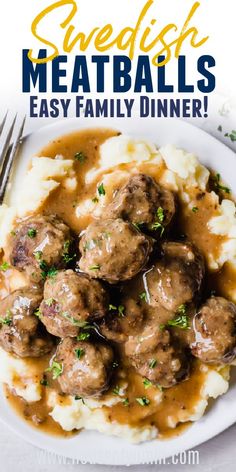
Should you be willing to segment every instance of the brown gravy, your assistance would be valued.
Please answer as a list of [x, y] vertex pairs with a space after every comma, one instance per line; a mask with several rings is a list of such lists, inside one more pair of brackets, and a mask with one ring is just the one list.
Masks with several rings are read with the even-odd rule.
[[75, 191], [69, 191], [61, 186], [52, 193], [43, 209], [47, 213], [54, 213], [59, 215], [73, 230], [79, 234], [82, 230], [86, 228], [90, 222], [90, 218], [86, 217], [78, 218], [75, 214], [75, 206], [80, 202], [89, 198], [91, 199], [96, 196], [96, 188], [97, 182], [87, 186], [84, 181], [84, 177], [87, 171], [92, 168], [97, 166], [99, 155], [99, 146], [107, 139], [118, 134], [117, 132], [110, 130], [103, 129], [101, 130], [90, 130], [81, 132], [77, 132], [63, 137], [51, 143], [40, 152], [38, 156], [47, 156], [53, 158], [58, 154], [63, 155], [65, 159], [73, 159], [77, 152], [82, 152], [86, 157], [84, 163], [75, 160], [75, 165], [76, 177], [79, 185]]
[[[205, 374], [201, 369], [201, 362], [195, 361], [192, 367], [192, 372], [189, 379], [173, 387], [163, 391], [163, 399], [159, 406], [154, 408], [152, 400], [158, 392], [154, 386], [146, 389], [143, 384], [143, 379], [130, 368], [126, 368], [126, 376], [128, 380], [127, 397], [130, 403], [126, 406], [121, 403], [112, 407], [104, 407], [109, 420], [134, 426], [155, 425], [159, 431], [159, 438], [168, 438], [174, 435], [179, 435], [190, 423], [181, 424], [177, 422], [177, 427], [170, 427], [169, 420], [176, 417], [176, 411], [191, 411], [200, 397], [201, 388], [204, 381]], [[74, 191], [69, 191], [61, 186], [53, 192], [43, 208], [44, 213], [56, 213], [78, 234], [90, 224], [91, 217], [76, 217], [74, 209], [78, 203], [85, 199], [93, 199], [96, 194], [96, 188], [97, 182], [85, 186], [84, 178], [85, 174], [89, 169], [97, 166], [99, 147], [107, 138], [119, 134], [115, 131], [103, 129], [94, 129], [74, 133], [55, 140], [46, 147], [40, 151], [39, 155], [54, 158], [58, 153], [69, 159], [74, 158], [76, 153], [83, 152], [86, 157], [85, 163], [75, 161], [76, 174], [78, 182], [78, 188]], [[198, 209], [196, 213], [180, 209], [180, 224], [181, 230], [189, 239], [195, 243], [205, 256], [210, 252], [216, 256], [221, 238], [210, 234], [207, 230], [207, 222], [216, 213], [216, 209], [210, 200], [208, 194], [201, 194], [196, 191], [191, 198]], [[74, 433], [67, 433], [50, 417], [48, 407], [46, 403], [46, 390], [50, 387], [41, 387], [44, 391], [42, 400], [33, 404], [29, 404], [6, 388], [6, 396], [15, 410], [25, 419], [38, 428], [47, 433], [67, 437]], [[226, 266], [222, 271], [208, 276], [210, 287], [220, 294], [229, 296], [229, 287], [236, 287], [236, 274]], [[41, 359], [32, 359], [27, 362], [38, 366], [38, 376], [43, 377], [43, 373], [48, 365], [49, 357]], [[0, 294], [5, 296], [9, 290], [8, 275], [2, 272], [0, 283]], [[141, 170], [157, 178], [160, 177], [160, 168], [157, 172], [154, 166], [149, 168], [144, 164]], [[140, 407], [135, 398], [144, 396], [150, 400], [150, 405]], [[66, 398], [61, 395], [61, 403], [65, 402]]]
[[[120, 403], [111, 408], [107, 408], [107, 413], [109, 420], [137, 427], [147, 425], [155, 425], [159, 431], [159, 438], [167, 438], [177, 433], [179, 429], [183, 430], [183, 425], [177, 421], [177, 428], [171, 427], [169, 423], [170, 418], [174, 419], [176, 415], [176, 411], [187, 410], [190, 412], [200, 397], [201, 388], [206, 374], [201, 369], [201, 363], [197, 361], [192, 365], [192, 372], [188, 380], [168, 389], [164, 389], [162, 393], [162, 400], [158, 406], [153, 406], [155, 397], [158, 393], [156, 387], [151, 386], [146, 390], [143, 383], [143, 378], [131, 369], [127, 372], [128, 382], [127, 397], [129, 401], [129, 405], [125, 406], [124, 404]], [[136, 398], [145, 397], [150, 400], [150, 405], [142, 407], [137, 403]]]

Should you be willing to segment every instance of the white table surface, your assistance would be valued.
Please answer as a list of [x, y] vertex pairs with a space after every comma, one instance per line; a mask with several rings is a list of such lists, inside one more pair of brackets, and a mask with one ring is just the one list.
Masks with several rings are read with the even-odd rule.
[[[65, 464], [61, 458], [48, 455], [36, 448], [26, 443], [9, 430], [6, 426], [0, 424], [0, 472], [70, 472], [74, 471], [95, 472], [104, 472], [109, 471], [118, 472], [125, 471], [126, 467], [112, 467], [92, 465], [72, 464], [69, 459]], [[197, 470], [197, 472], [232, 472], [236, 470], [236, 447], [235, 443], [236, 433], [236, 424], [215, 438], [196, 448], [199, 452], [199, 465], [173, 465], [170, 460], [164, 465], [149, 465], [130, 467], [127, 470], [142, 472], [156, 470], [161, 472], [167, 470], [172, 470], [176, 472], [184, 470]], [[192, 123], [204, 129], [216, 137], [230, 147], [236, 152], [236, 142], [232, 142], [229, 138], [224, 136], [226, 132], [230, 132], [236, 129], [236, 112], [235, 101], [223, 95], [217, 95], [209, 113], [209, 118], [202, 120], [192, 120]], [[27, 133], [33, 131], [43, 125], [48, 124], [48, 121], [42, 120], [28, 121]], [[223, 128], [219, 132], [219, 126]]]

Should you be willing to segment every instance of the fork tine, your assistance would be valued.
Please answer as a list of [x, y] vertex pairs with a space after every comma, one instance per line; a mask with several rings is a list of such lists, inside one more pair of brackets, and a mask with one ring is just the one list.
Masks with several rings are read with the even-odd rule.
[[[26, 116], [25, 116], [20, 127], [17, 137], [14, 143], [10, 152], [11, 153], [8, 153], [1, 171], [0, 176], [0, 204], [2, 204], [6, 190], [6, 189], [10, 175], [12, 165], [18, 153], [21, 144], [21, 140], [23, 136], [23, 132], [25, 124], [26, 118]], [[15, 124], [15, 119], [14, 122]]]
[[3, 167], [5, 161], [8, 150], [10, 145], [11, 139], [13, 132], [17, 116], [17, 114], [16, 114], [13, 120], [9, 130], [7, 134], [7, 136], [1, 153], [0, 158], [0, 163]]
[[7, 118], [8, 113], [8, 109], [7, 111], [0, 126], [0, 137], [1, 135]]

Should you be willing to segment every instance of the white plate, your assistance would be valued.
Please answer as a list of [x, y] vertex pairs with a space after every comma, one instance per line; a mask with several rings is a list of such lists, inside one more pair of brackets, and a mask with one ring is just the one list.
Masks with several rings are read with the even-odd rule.
[[[87, 463], [115, 465], [130, 465], [154, 462], [187, 449], [192, 448], [220, 433], [236, 421], [236, 382], [232, 381], [228, 393], [218, 399], [200, 421], [194, 423], [192, 427], [179, 437], [166, 441], [153, 441], [137, 445], [132, 445], [120, 439], [110, 437], [94, 432], [85, 431], [71, 439], [62, 439], [51, 437], [32, 428], [25, 422], [14, 414], [1, 393], [2, 408], [0, 410], [0, 419], [19, 435], [32, 444], [48, 451]], [[236, 155], [221, 143], [203, 131], [179, 120], [169, 120], [135, 119], [131, 120], [117, 119], [110, 120], [106, 119], [74, 119], [61, 122], [45, 127], [29, 136], [25, 141], [18, 164], [18, 168], [15, 177], [15, 183], [20, 185], [21, 175], [25, 170], [30, 158], [51, 140], [75, 130], [97, 127], [110, 127], [119, 130], [125, 134], [130, 134], [134, 136], [147, 138], [159, 145], [171, 143], [184, 148], [198, 155], [202, 163], [218, 171], [236, 194], [235, 174], [236, 170]]]

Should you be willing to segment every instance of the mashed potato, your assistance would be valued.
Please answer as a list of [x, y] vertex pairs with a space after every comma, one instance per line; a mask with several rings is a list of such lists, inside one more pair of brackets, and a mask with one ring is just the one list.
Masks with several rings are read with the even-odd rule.
[[[49, 395], [48, 403], [52, 410], [50, 414], [55, 421], [58, 422], [65, 431], [80, 430], [80, 429], [95, 430], [101, 433], [115, 436], [123, 438], [133, 443], [138, 443], [156, 438], [158, 433], [157, 428], [153, 426], [133, 427], [127, 425], [109, 421], [106, 411], [103, 407], [110, 407], [118, 403], [122, 400], [122, 397], [117, 397], [113, 395], [107, 395], [101, 400], [95, 400], [87, 399], [83, 401], [70, 398], [70, 403], [66, 405], [61, 405], [59, 396], [53, 392]], [[122, 392], [125, 393], [125, 388]]]
[[199, 162], [196, 156], [181, 149], [177, 149], [174, 145], [168, 145], [161, 148], [160, 153], [164, 160], [166, 165], [167, 169], [175, 174], [175, 177], [179, 178], [183, 181], [181, 183], [185, 188], [192, 187], [198, 187], [202, 190], [205, 190], [209, 178], [210, 172], [203, 166]]
[[[235, 203], [229, 200], [224, 199], [218, 207], [218, 216], [211, 218], [208, 224], [209, 231], [215, 234], [223, 237], [220, 250], [219, 255], [217, 259], [217, 264], [218, 268], [222, 267], [226, 262], [230, 262], [236, 269], [236, 210]], [[236, 299], [236, 294], [234, 294], [234, 299]]]
[[[101, 196], [96, 203], [92, 202], [91, 199], [87, 199], [81, 202], [76, 208], [76, 214], [78, 217], [83, 216], [90, 214], [96, 217], [100, 216], [105, 206], [111, 201], [114, 191], [124, 185], [128, 180], [131, 174], [130, 172], [121, 170], [117, 170], [104, 175], [102, 179], [103, 184], [106, 189], [106, 194]], [[99, 181], [98, 186], [100, 182]]]
[[50, 193], [58, 187], [62, 181], [69, 178], [73, 179], [75, 174], [73, 170], [73, 160], [63, 160], [61, 156], [56, 157], [58, 158], [52, 159], [45, 157], [34, 157], [32, 160], [32, 167], [27, 173], [21, 185], [21, 189], [18, 193], [17, 204], [16, 206], [17, 210], [17, 215], [21, 217], [25, 216], [33, 212], [37, 209], [39, 209], [48, 197]]
[[13, 207], [8, 207], [8, 206], [4, 204], [0, 206], [0, 248], [4, 248], [6, 244], [8, 234], [11, 232], [16, 215], [16, 209]]
[[[83, 428], [96, 430], [105, 434], [118, 436], [134, 443], [138, 443], [153, 439], [157, 436], [157, 428], [152, 426], [140, 428], [132, 427], [109, 421], [106, 414], [102, 409], [103, 406], [111, 406], [120, 401], [120, 398], [111, 397], [111, 399], [96, 402], [92, 405], [89, 400], [85, 400], [85, 403], [72, 399], [69, 405], [64, 406], [60, 404], [58, 396], [53, 393], [49, 399], [49, 404], [53, 408], [51, 415], [55, 421], [59, 423], [66, 431]], [[210, 397], [215, 399], [219, 396], [227, 392], [229, 385], [228, 381], [229, 377], [229, 367], [212, 369], [204, 365], [202, 367], [206, 373], [205, 380], [202, 386], [201, 393], [201, 397], [193, 406], [191, 410], [185, 409], [181, 409], [172, 416], [168, 416], [168, 426], [171, 428], [176, 428], [177, 424], [181, 422], [197, 421], [203, 416], [208, 404]], [[164, 394], [157, 389], [157, 394], [155, 398], [156, 404], [160, 405]]]
[[103, 170], [119, 165], [133, 162], [137, 163], [152, 160], [158, 156], [158, 152], [156, 146], [152, 143], [145, 140], [141, 140], [132, 138], [129, 136], [121, 135], [119, 136], [111, 137], [102, 144], [100, 148], [100, 165]]
[[[103, 396], [102, 400], [93, 399], [77, 400], [73, 397], [68, 396], [65, 403], [61, 403], [61, 397], [54, 391], [50, 389], [46, 390], [48, 406], [51, 410], [50, 414], [55, 421], [66, 431], [78, 430], [82, 429], [95, 430], [104, 434], [120, 437], [132, 443], [138, 443], [156, 438], [158, 433], [157, 428], [153, 426], [134, 427], [109, 420], [105, 407], [110, 407], [120, 402], [125, 398], [127, 385], [124, 380], [120, 385], [119, 395], [115, 396], [109, 393]], [[34, 367], [25, 360], [16, 358], [11, 355], [0, 348], [1, 369], [0, 372], [0, 381], [6, 384], [29, 403], [39, 401], [42, 395], [42, 388], [40, 384], [40, 380]], [[193, 406], [190, 410], [179, 410], [172, 416], [168, 416], [168, 426], [174, 429], [179, 422], [197, 421], [203, 416], [208, 404], [209, 398], [216, 398], [226, 392], [229, 386], [228, 380], [230, 367], [218, 368], [214, 369], [204, 365], [202, 367], [206, 373], [205, 380], [202, 386], [201, 391], [201, 397]], [[158, 406], [162, 403], [163, 393], [158, 388], [154, 400]]]
[[0, 348], [0, 359], [1, 363], [0, 376], [0, 382], [4, 383], [8, 385], [10, 389], [15, 391], [17, 395], [23, 398], [28, 402], [35, 402], [41, 400], [42, 388], [40, 384], [40, 377], [38, 379], [37, 368], [32, 365], [30, 365], [23, 359], [17, 358]]
[[4, 248], [6, 244], [8, 234], [10, 233], [13, 227], [15, 219], [18, 217], [25, 217], [39, 210], [49, 196], [51, 192], [61, 185], [65, 185], [68, 190], [74, 190], [78, 184], [75, 176], [75, 172], [73, 168], [74, 162], [73, 160], [66, 160], [61, 156], [57, 156], [53, 159], [46, 157], [33, 157], [31, 163], [31, 167], [26, 174], [24, 178], [12, 191], [11, 199], [12, 201], [12, 205], [8, 206], [4, 204], [0, 206], [0, 248]]

